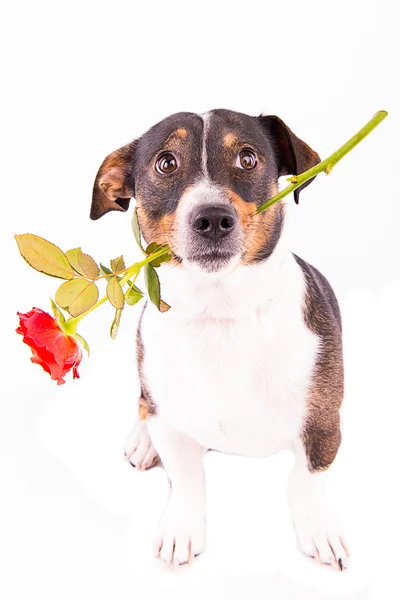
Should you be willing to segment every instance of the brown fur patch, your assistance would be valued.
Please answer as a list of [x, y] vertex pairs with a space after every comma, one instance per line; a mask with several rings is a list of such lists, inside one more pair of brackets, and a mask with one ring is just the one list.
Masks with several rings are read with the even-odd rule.
[[168, 137], [163, 144], [163, 147], [167, 150], [173, 150], [175, 145], [176, 146], [180, 147], [185, 140], [186, 140], [188, 135], [188, 131], [184, 128], [178, 128], [171, 133]]
[[267, 258], [272, 252], [280, 236], [284, 215], [284, 205], [279, 202], [274, 205], [269, 209], [260, 214], [255, 213], [257, 208], [256, 203], [250, 203], [245, 201], [237, 194], [229, 189], [228, 191], [229, 197], [239, 217], [244, 235], [244, 244], [242, 262], [246, 264], [250, 264], [259, 260]]
[[176, 213], [171, 213], [173, 214], [168, 214], [163, 216], [159, 221], [159, 226], [160, 230], [164, 233], [167, 238], [168, 236], [172, 230], [175, 224]]
[[182, 140], [186, 140], [188, 133], [186, 129], [184, 128], [180, 128], [175, 131], [176, 136]]
[[253, 217], [253, 222], [249, 232], [249, 236], [247, 242], [248, 247], [245, 258], [245, 262], [250, 263], [256, 262], [262, 258], [267, 258], [273, 251], [280, 236], [282, 227], [281, 226], [284, 216], [284, 205], [279, 202], [265, 212]]
[[174, 215], [163, 216], [160, 220], [151, 220], [143, 208], [143, 205], [140, 196], [136, 196], [137, 204], [137, 213], [141, 232], [146, 243], [157, 242], [155, 243], [162, 244], [167, 243], [168, 219], [173, 219]]
[[126, 179], [125, 168], [122, 166], [113, 166], [100, 178], [98, 184], [104, 193], [110, 200], [114, 201], [120, 198], [130, 198], [133, 194], [133, 189], [126, 185]]
[[340, 313], [337, 301], [330, 285], [324, 276], [316, 269], [301, 259], [295, 256], [298, 263], [302, 269], [305, 277], [307, 287], [304, 302], [304, 318], [306, 325], [320, 338], [320, 345], [308, 397], [308, 411], [301, 436], [307, 457], [310, 471], [326, 470], [335, 458], [341, 442], [340, 420], [339, 411], [342, 402], [344, 390], [344, 380]]
[[91, 212], [91, 218], [95, 219], [99, 218], [109, 211], [113, 210], [126, 211], [129, 204], [129, 200], [134, 194], [134, 190], [130, 184], [128, 185], [129, 178], [132, 168], [132, 160], [136, 145], [136, 141], [129, 144], [113, 152], [106, 157], [101, 165], [96, 177], [93, 189]]
[[160, 244], [167, 244], [171, 251], [171, 258], [168, 262], [168, 265], [173, 266], [177, 266], [182, 262], [176, 251], [177, 242], [176, 239], [176, 226], [177, 228], [176, 213], [165, 215], [156, 221], [151, 220], [141, 206], [137, 201], [137, 213], [139, 221], [141, 233], [146, 243], [150, 243], [154, 242]]
[[[167, 214], [156, 220], [149, 217], [145, 210], [140, 196], [138, 194], [136, 198], [137, 204], [137, 211], [141, 232], [144, 238], [147, 243], [154, 242], [161, 244], [167, 244], [172, 251], [173, 255], [178, 254], [177, 249], [177, 219], [179, 208], [179, 203], [176, 212]], [[188, 185], [184, 190], [181, 199], [192, 187], [192, 185]], [[177, 264], [177, 262], [173, 257], [170, 265]]]
[[223, 141], [224, 146], [228, 148], [234, 147], [238, 145], [238, 139], [234, 134], [230, 133], [229, 133], [224, 136]]
[[147, 415], [147, 411], [146, 402], [141, 396], [139, 399], [139, 420], [146, 420]]

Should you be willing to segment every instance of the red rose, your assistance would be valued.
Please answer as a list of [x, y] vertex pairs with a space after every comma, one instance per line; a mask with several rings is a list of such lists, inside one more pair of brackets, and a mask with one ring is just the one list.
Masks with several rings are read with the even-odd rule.
[[31, 361], [42, 366], [45, 371], [49, 373], [52, 379], [57, 381], [57, 384], [65, 384], [63, 377], [72, 369], [74, 378], [80, 378], [77, 370], [82, 358], [82, 353], [80, 345], [75, 338], [68, 335], [60, 328], [56, 320], [49, 314], [39, 308], [34, 308], [26, 314], [17, 313], [20, 321], [20, 327], [15, 331], [23, 336], [23, 340], [31, 349], [33, 354]]

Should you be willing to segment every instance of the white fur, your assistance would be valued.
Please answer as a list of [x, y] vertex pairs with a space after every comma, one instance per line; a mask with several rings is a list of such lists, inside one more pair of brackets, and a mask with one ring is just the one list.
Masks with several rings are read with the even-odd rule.
[[208, 158], [206, 144], [209, 127], [212, 113], [210, 112], [206, 112], [201, 115], [204, 124], [203, 129], [202, 152], [202, 166], [204, 177], [208, 178], [208, 174], [207, 163]]
[[302, 443], [299, 439], [294, 445], [296, 460], [294, 467], [290, 475], [287, 495], [293, 523], [299, 546], [304, 553], [322, 564], [326, 564], [342, 570], [347, 568], [349, 564], [349, 554], [339, 522], [328, 501], [326, 486], [327, 472], [309, 473], [307, 461]]
[[[177, 266], [164, 265], [161, 270], [162, 297], [173, 307], [166, 313], [160, 313], [150, 302], [145, 311], [141, 326], [144, 354], [143, 372], [157, 407], [157, 416], [148, 420], [150, 437], [171, 480], [171, 496], [156, 536], [156, 552], [169, 566], [187, 562], [204, 547], [204, 478], [202, 458], [205, 449], [250, 456], [268, 456], [284, 448], [295, 449], [296, 463], [289, 485], [289, 503], [300, 547], [307, 554], [321, 562], [347, 567], [347, 552], [338, 526], [327, 505], [324, 487], [324, 474], [310, 474], [300, 436], [307, 409], [307, 397], [320, 342], [319, 338], [304, 323], [305, 282], [303, 273], [287, 246], [284, 231], [273, 253], [265, 263], [243, 267], [236, 256], [221, 272], [209, 273], [184, 260]], [[183, 228], [185, 212], [212, 192], [218, 199], [218, 189], [204, 180], [189, 192], [179, 208], [178, 220]]]
[[206, 449], [202, 447], [189, 437], [169, 427], [161, 417], [155, 417], [149, 421], [149, 431], [152, 439], [160, 455], [171, 482], [171, 493], [166, 509], [161, 519], [155, 538], [155, 555], [161, 557], [170, 567], [191, 562], [192, 558], [203, 551], [205, 542], [205, 497], [204, 474], [202, 459]]
[[269, 260], [262, 264], [248, 267], [233, 265], [212, 275], [192, 266], [164, 267], [161, 276], [163, 297], [172, 307], [168, 313], [160, 314], [149, 305], [144, 314], [141, 331], [145, 350], [143, 370], [157, 404], [160, 417], [172, 427], [196, 440], [199, 444], [224, 452], [255, 456], [267, 456], [289, 445], [298, 437], [305, 412], [307, 391], [319, 342], [318, 338], [305, 326], [302, 311], [305, 284], [302, 272], [282, 239]]

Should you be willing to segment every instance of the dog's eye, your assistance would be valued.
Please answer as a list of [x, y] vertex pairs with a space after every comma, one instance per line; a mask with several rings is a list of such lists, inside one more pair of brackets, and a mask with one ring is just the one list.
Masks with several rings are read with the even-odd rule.
[[172, 153], [164, 153], [157, 159], [156, 164], [156, 170], [161, 174], [169, 174], [173, 172], [177, 169], [178, 165], [177, 161], [175, 157]]
[[253, 150], [248, 149], [244, 149], [239, 152], [237, 158], [235, 166], [246, 170], [250, 170], [254, 168], [257, 164], [257, 159], [256, 155]]

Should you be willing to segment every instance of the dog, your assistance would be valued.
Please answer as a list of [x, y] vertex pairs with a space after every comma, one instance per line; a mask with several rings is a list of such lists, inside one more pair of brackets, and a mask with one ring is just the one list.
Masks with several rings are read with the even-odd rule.
[[[127, 441], [125, 453], [131, 464], [142, 471], [162, 462], [171, 483], [170, 497], [155, 538], [155, 553], [171, 566], [186, 564], [203, 551], [205, 542], [205, 477], [202, 458], [208, 450], [247, 456], [265, 457], [287, 448], [295, 453], [295, 464], [288, 483], [288, 500], [298, 543], [303, 553], [339, 570], [347, 568], [349, 553], [338, 522], [330, 508], [325, 487], [326, 478], [341, 443], [339, 411], [343, 397], [342, 325], [338, 303], [329, 282], [317, 269], [289, 251], [283, 201], [259, 214], [255, 209], [277, 193], [279, 176], [299, 174], [320, 162], [319, 155], [293, 133], [278, 116], [251, 116], [219, 108], [204, 114], [180, 113], [167, 117], [136, 140], [111, 153], [103, 161], [95, 179], [90, 217], [95, 220], [112, 210], [125, 212], [134, 197], [141, 233], [147, 243], [169, 244], [172, 260], [160, 267], [161, 293], [172, 308], [163, 314], [149, 301], [142, 312], [137, 333], [137, 353], [140, 382], [139, 417]], [[295, 202], [308, 183], [294, 191]]]

